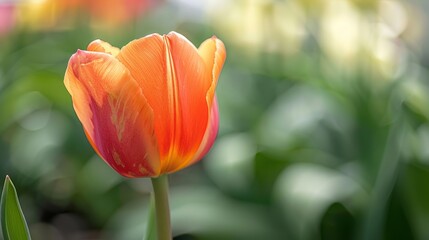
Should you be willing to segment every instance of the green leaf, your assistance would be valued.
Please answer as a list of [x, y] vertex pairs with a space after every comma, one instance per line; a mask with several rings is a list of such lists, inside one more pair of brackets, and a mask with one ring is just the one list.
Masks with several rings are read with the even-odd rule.
[[9, 176], [6, 176], [4, 187], [2, 192], [1, 201], [0, 206], [1, 204], [1, 221], [4, 240], [27, 240], [31, 239], [27, 225], [22, 211], [19, 202], [17, 195], [16, 190]]

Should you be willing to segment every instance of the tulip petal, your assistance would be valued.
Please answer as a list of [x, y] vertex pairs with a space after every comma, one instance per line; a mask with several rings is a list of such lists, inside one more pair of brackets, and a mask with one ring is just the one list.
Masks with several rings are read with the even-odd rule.
[[93, 41], [88, 45], [87, 49], [88, 51], [101, 52], [107, 53], [113, 56], [117, 56], [119, 54], [120, 50], [119, 48], [114, 47], [108, 43], [103, 41], [99, 39]]
[[201, 144], [197, 153], [192, 161], [188, 165], [192, 164], [200, 160], [207, 154], [213, 145], [217, 136], [219, 127], [219, 113], [217, 100], [215, 95], [211, 110], [210, 116], [207, 128]]
[[216, 86], [217, 86], [217, 82], [226, 58], [226, 52], [225, 47], [222, 41], [213, 36], [212, 38], [208, 39], [202, 43], [198, 49], [199, 54], [206, 64], [209, 69], [210, 69], [212, 73], [211, 84], [209, 91], [207, 93], [207, 100], [210, 108], [214, 98]]
[[127, 67], [140, 86], [144, 95], [155, 114], [154, 123], [155, 133], [157, 137], [161, 161], [161, 172], [166, 173], [178, 170], [180, 165], [193, 159], [198, 149], [206, 130], [209, 116], [206, 100], [206, 94], [211, 84], [211, 75], [195, 47], [185, 37], [173, 32], [165, 36], [155, 34], [133, 41], [121, 49], [118, 59]]
[[[176, 138], [174, 144], [176, 148], [172, 154], [171, 161], [164, 165], [164, 169], [169, 172], [175, 171], [183, 168], [183, 162], [187, 166], [190, 161], [194, 158], [203, 139], [209, 119], [209, 109], [206, 99], [206, 95], [211, 85], [211, 73], [200, 56], [194, 45], [183, 36], [175, 32], [171, 32], [166, 36], [171, 55], [171, 66], [174, 72], [178, 99], [178, 108], [176, 112]], [[182, 161], [173, 161], [179, 157]]]
[[118, 60], [109, 54], [80, 50], [70, 58], [64, 81], [67, 89], [72, 96], [73, 105], [90, 142], [99, 155], [113, 168], [122, 175], [129, 177], [135, 177], [158, 176], [160, 171], [156, 140], [153, 135], [153, 112], [137, 84], [128, 71]]
[[170, 82], [167, 78], [166, 57], [166, 47], [162, 36], [158, 34], [154, 34], [135, 40], [123, 47], [117, 57], [130, 72], [132, 76], [137, 82], [152, 109], [154, 113], [154, 129], [158, 144], [160, 157], [163, 159], [169, 154], [172, 136], [174, 135], [174, 121], [175, 123], [174, 107], [172, 103], [174, 99], [169, 86]]

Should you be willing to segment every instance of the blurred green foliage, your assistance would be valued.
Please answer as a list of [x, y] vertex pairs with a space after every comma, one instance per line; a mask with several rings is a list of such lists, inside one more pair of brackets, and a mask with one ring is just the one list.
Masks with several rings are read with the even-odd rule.
[[[124, 179], [107, 166], [92, 150], [74, 113], [70, 97], [63, 85], [63, 78], [69, 57], [78, 49], [85, 49], [88, 43], [99, 38], [119, 47], [134, 39], [154, 32], [167, 33], [173, 30], [182, 33], [197, 45], [214, 34], [224, 42], [227, 48], [227, 59], [217, 89], [221, 117], [219, 137], [209, 155], [198, 164], [170, 176], [173, 233], [179, 239], [429, 239], [429, 96], [428, 71], [429, 49], [423, 44], [429, 40], [428, 5], [427, 1], [373, 0], [283, 0], [196, 1], [178, 0], [154, 2], [137, 16], [124, 22], [101, 24], [83, 5], [68, 12], [69, 5], [60, 9], [62, 1], [56, 0], [56, 7], [24, 6], [34, 10], [31, 15], [17, 9], [32, 2], [17, 4], [0, 3], [0, 9], [13, 9], [18, 13], [11, 22], [2, 19], [9, 15], [2, 14], [0, 27], [0, 173], [12, 175], [17, 188], [33, 239], [143, 239], [151, 189], [149, 179]], [[36, 4], [48, 4], [48, 0]]]

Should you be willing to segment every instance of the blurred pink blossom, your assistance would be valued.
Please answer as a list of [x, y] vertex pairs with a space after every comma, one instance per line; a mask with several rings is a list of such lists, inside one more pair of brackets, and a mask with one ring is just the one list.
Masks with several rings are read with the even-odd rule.
[[15, 7], [16, 6], [11, 3], [0, 3], [0, 36], [4, 35], [10, 31], [12, 30], [15, 25], [16, 21], [15, 12]]

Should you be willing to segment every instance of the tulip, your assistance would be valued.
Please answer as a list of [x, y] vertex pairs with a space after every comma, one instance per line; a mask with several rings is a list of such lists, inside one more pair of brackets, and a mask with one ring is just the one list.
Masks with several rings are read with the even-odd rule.
[[215, 92], [216, 85], [226, 56], [224, 44], [214, 36], [206, 40], [197, 48], [183, 36], [174, 31], [166, 35], [152, 34], [130, 42], [120, 50], [106, 42], [96, 40], [90, 43], [86, 51], [80, 49], [70, 58], [64, 80], [65, 85], [72, 98], [74, 109], [83, 127], [88, 140], [100, 157], [117, 172], [126, 177], [149, 177], [153, 178], [180, 170], [200, 160], [210, 149], [216, 137], [219, 125], [218, 108]]

